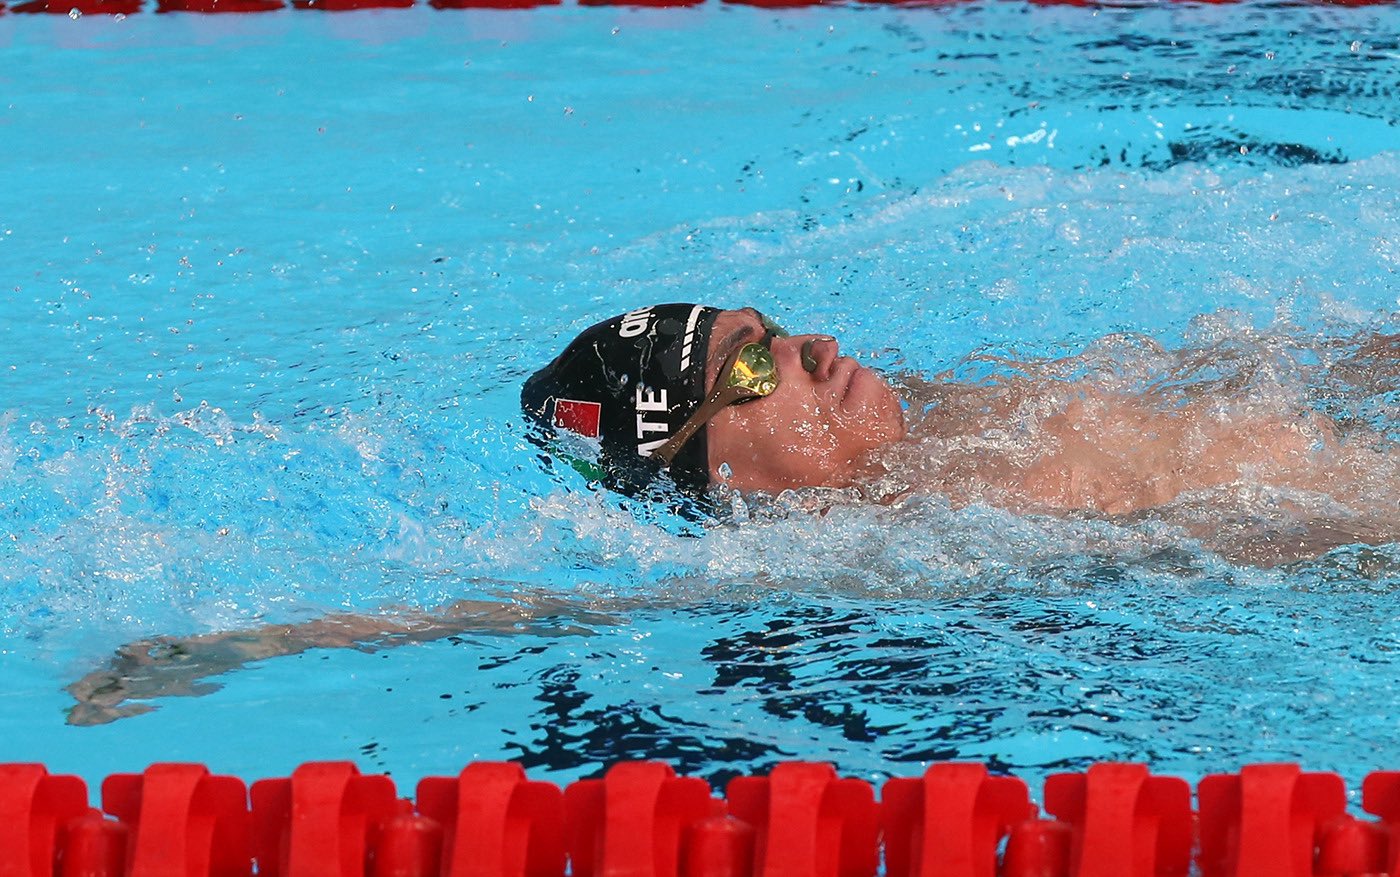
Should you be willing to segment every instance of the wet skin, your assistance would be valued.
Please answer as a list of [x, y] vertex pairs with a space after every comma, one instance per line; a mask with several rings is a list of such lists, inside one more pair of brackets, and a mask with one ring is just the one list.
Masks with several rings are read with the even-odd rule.
[[[843, 486], [856, 480], [862, 459], [875, 449], [904, 437], [906, 430], [902, 407], [895, 393], [876, 372], [841, 354], [837, 340], [825, 335], [796, 335], [772, 339], [771, 348], [779, 373], [779, 387], [770, 396], [728, 407], [707, 424], [707, 439], [711, 482], [724, 482], [739, 490], [773, 492], [804, 486]], [[743, 344], [761, 340], [766, 333], [757, 310], [749, 309], [722, 311], [712, 330], [708, 353], [707, 393], [731, 356]], [[810, 370], [803, 365], [803, 347], [808, 351]]]
[[[1311, 411], [1258, 411], [1251, 405], [1222, 406], [1222, 400], [1208, 397], [1177, 405], [1097, 387], [1088, 381], [1022, 380], [990, 386], [967, 386], [943, 397], [909, 430], [899, 398], [878, 374], [841, 354], [836, 340], [824, 335], [799, 335], [771, 340], [780, 380], [773, 395], [726, 408], [707, 426], [710, 479], [744, 491], [776, 492], [795, 487], [859, 485], [891, 467], [904, 473], [911, 487], [941, 493], [958, 505], [985, 502], [1023, 512], [1095, 512], [1121, 516], [1166, 505], [1185, 494], [1241, 483], [1326, 493], [1337, 485], [1362, 483], [1366, 471], [1389, 471], [1397, 462], [1393, 450], [1381, 454], [1341, 442], [1334, 423]], [[764, 328], [757, 310], [722, 311], [711, 333], [707, 390], [740, 345], [764, 338]], [[1393, 343], [1374, 357], [1394, 364], [1400, 343]], [[803, 348], [811, 355], [804, 368]]]

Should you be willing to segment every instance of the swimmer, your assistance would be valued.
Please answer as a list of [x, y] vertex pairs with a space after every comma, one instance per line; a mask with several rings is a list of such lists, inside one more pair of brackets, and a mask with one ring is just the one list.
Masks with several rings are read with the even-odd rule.
[[[901, 396], [881, 375], [842, 353], [838, 340], [825, 334], [789, 334], [755, 309], [722, 310], [689, 303], [645, 307], [591, 326], [524, 385], [520, 404], [545, 445], [571, 432], [598, 443], [596, 480], [625, 494], [644, 495], [666, 474], [679, 489], [696, 497], [719, 484], [744, 493], [775, 493], [794, 488], [832, 488], [888, 504], [912, 493], [941, 493], [957, 505], [982, 502], [1020, 512], [1140, 515], [1209, 490], [1241, 485], [1336, 494], [1339, 484], [1400, 483], [1396, 453], [1343, 440], [1335, 423], [1317, 412], [1258, 405], [1247, 399], [1231, 405], [1210, 394], [1130, 393], [1087, 380], [1038, 380], [1031, 376], [985, 384], [938, 384], [910, 379]], [[1376, 543], [1398, 540], [1394, 490], [1350, 498], [1365, 512], [1337, 539]], [[1364, 349], [1399, 375], [1400, 336], [1379, 336]]]
[[[1015, 365], [1013, 374], [990, 381], [927, 380], [907, 375], [898, 386], [842, 353], [838, 340], [825, 334], [790, 335], [755, 309], [722, 310], [694, 305], [661, 305], [629, 312], [583, 331], [557, 358], [525, 382], [520, 402], [540, 442], [602, 484], [627, 495], [667, 497], [667, 482], [701, 500], [720, 485], [747, 495], [805, 489], [824, 505], [846, 497], [892, 505], [918, 493], [945, 495], [955, 505], [983, 503], [1022, 512], [1164, 520], [1231, 560], [1266, 566], [1317, 555], [1343, 544], [1400, 542], [1400, 458], [1392, 444], [1297, 404], [1262, 403], [1244, 378], [1250, 367], [1219, 381], [1183, 381], [1193, 367], [1218, 371], [1224, 353], [1212, 350], [1200, 364], [1175, 363], [1162, 386], [1139, 392], [1084, 375], [1093, 356]], [[154, 697], [203, 694], [218, 687], [207, 679], [257, 660], [323, 648], [377, 649], [464, 633], [569, 635], [624, 622], [629, 605], [582, 606], [547, 595], [513, 594], [508, 602], [463, 601], [434, 611], [332, 616], [298, 625], [145, 640], [122, 648], [110, 662], [69, 686], [71, 724], [100, 724], [148, 710]], [[1375, 336], [1332, 366], [1330, 394], [1400, 395], [1400, 336]], [[1173, 361], [1150, 341], [1125, 336], [1102, 343], [1140, 349], [1149, 360]], [[1259, 514], [1259, 493], [1272, 490], [1278, 494]], [[1233, 501], [1249, 514], [1221, 513]]]

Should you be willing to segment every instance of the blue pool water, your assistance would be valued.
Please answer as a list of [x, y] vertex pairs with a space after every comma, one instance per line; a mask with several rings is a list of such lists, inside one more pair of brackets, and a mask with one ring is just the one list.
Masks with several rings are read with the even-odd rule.
[[[1016, 361], [1075, 353], [1111, 332], [1145, 332], [1172, 350], [1204, 351], [1245, 401], [1295, 399], [1395, 439], [1397, 388], [1337, 390], [1319, 375], [1372, 331], [1397, 331], [1400, 196], [1396, 9], [1252, 3], [1096, 9], [993, 3], [922, 7], [850, 6], [771, 11], [712, 3], [684, 11], [561, 7], [522, 12], [402, 10], [331, 15], [0, 17], [0, 594], [0, 756], [95, 778], [158, 760], [198, 760], [245, 777], [284, 774], [302, 760], [354, 758], [405, 783], [479, 759], [518, 758], [540, 777], [566, 782], [620, 759], [658, 756], [714, 780], [790, 758], [828, 759], [855, 776], [912, 775], [931, 759], [979, 759], [1029, 777], [1102, 759], [1142, 760], [1190, 778], [1260, 760], [1294, 759], [1352, 777], [1399, 762], [1400, 547], [1348, 545], [1279, 566], [1242, 563], [1199, 534], [1277, 524], [1277, 497], [1249, 494], [1129, 519], [1031, 516], [925, 496], [889, 508], [840, 503], [824, 516], [759, 504], [707, 525], [638, 510], [539, 466], [516, 414], [519, 383], [583, 325], [655, 299], [756, 305], [794, 328], [833, 332], [849, 350], [891, 373], [976, 379], [992, 354]], [[164, 643], [154, 670], [116, 658], [129, 700], [100, 677], [124, 643], [320, 621], [323, 635], [363, 644], [241, 663], [226, 643], [189, 660]], [[446, 616], [455, 636], [377, 649], [373, 630], [335, 627], [344, 612], [397, 632]], [[70, 726], [68, 684], [96, 670], [85, 711]], [[1130, 373], [1144, 363], [1110, 344], [1106, 369]], [[1383, 471], [1363, 491], [1395, 490]]]

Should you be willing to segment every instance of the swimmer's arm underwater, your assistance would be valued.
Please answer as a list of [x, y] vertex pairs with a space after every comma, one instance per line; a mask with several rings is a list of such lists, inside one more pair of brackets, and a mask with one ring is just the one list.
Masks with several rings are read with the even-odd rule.
[[590, 634], [587, 624], [606, 626], [620, 623], [620, 618], [589, 611], [561, 600], [535, 600], [529, 603], [462, 600], [431, 612], [418, 610], [384, 615], [336, 614], [300, 624], [277, 624], [241, 631], [218, 632], [188, 637], [154, 637], [120, 647], [104, 667], [90, 672], [65, 688], [77, 702], [68, 711], [68, 725], [97, 725], [155, 709], [144, 700], [167, 696], [196, 696], [211, 693], [222, 686], [208, 679], [257, 661], [326, 648], [350, 648], [367, 651], [438, 640], [462, 634], [530, 634], [552, 636]]

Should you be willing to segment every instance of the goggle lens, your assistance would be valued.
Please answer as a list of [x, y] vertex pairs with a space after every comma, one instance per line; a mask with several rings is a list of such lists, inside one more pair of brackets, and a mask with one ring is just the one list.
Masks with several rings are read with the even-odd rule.
[[750, 343], [743, 346], [738, 353], [731, 368], [728, 383], [728, 387], [740, 387], [759, 396], [767, 396], [774, 392], [778, 385], [778, 376], [776, 364], [770, 349], [763, 344]]

